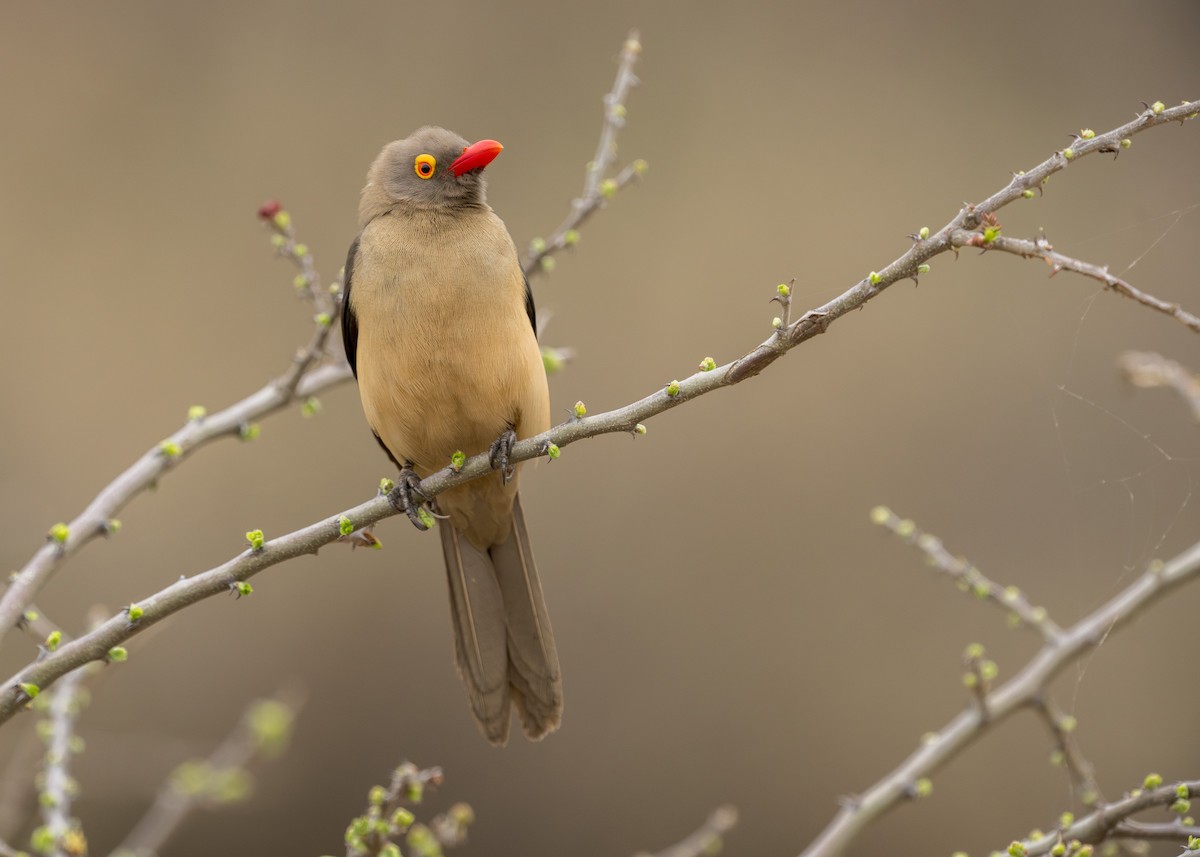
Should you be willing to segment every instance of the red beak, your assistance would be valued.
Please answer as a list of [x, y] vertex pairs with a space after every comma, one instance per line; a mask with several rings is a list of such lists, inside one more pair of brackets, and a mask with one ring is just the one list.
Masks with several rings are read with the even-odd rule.
[[480, 169], [490, 164], [501, 151], [503, 147], [498, 141], [485, 139], [468, 146], [463, 152], [451, 165], [451, 169], [456, 177], [473, 170]]

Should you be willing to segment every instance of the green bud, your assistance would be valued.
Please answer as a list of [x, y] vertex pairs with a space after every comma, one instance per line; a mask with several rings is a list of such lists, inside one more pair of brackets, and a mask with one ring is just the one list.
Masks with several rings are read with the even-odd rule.
[[647, 432], [647, 427], [643, 424], [639, 423], [634, 426], [634, 433], [638, 435], [645, 435]]
[[962, 677], [962, 682], [965, 688], [973, 690], [979, 686], [979, 677], [974, 673], [965, 673]]
[[980, 663], [979, 669], [981, 678], [987, 682], [993, 681], [998, 675], [998, 666], [995, 661], [986, 660]]
[[382, 477], [379, 483], [379, 491], [383, 494], [388, 494], [393, 490], [395, 486], [393, 481], [386, 477]]
[[882, 525], [887, 523], [892, 517], [892, 512], [888, 507], [880, 505], [873, 508], [870, 513], [870, 518], [871, 522], [877, 525]]
[[963, 656], [965, 660], [972, 660], [970, 661], [981, 659], [985, 653], [985, 647], [979, 643], [972, 643], [967, 646]]
[[420, 803], [423, 798], [423, 783], [415, 780], [408, 784], [406, 796], [408, 801], [412, 803]]
[[262, 530], [258, 529], [246, 532], [245, 537], [247, 541], [251, 546], [252, 550], [257, 551], [262, 549], [264, 545], [264, 535]]
[[187, 412], [187, 420], [190, 422], [197, 422], [204, 419], [207, 414], [207, 411], [205, 407], [200, 405], [192, 405]]
[[1186, 783], [1180, 783], [1176, 788], [1176, 793], [1177, 797], [1182, 798], [1189, 798], [1189, 789]]
[[104, 528], [109, 534], [114, 534], [120, 531], [122, 523], [119, 519], [112, 518], [105, 521]]
[[535, 237], [530, 242], [530, 252], [535, 255], [543, 253], [546, 248], [546, 243], [544, 239], [540, 237]]
[[475, 819], [475, 814], [471, 806], [465, 803], [460, 802], [451, 806], [447, 814], [458, 826], [464, 827], [474, 823]]
[[583, 418], [588, 413], [585, 404], [581, 401], [577, 401], [573, 408], [574, 416], [577, 418]]
[[1012, 857], [1026, 857], [1027, 850], [1025, 845], [1019, 841], [1014, 841], [1008, 846], [1007, 853]]
[[451, 461], [450, 468], [456, 472], [460, 472], [467, 459], [466, 454], [460, 450], [456, 450], [451, 456]]
[[1061, 767], [1065, 760], [1064, 753], [1060, 750], [1056, 749], [1051, 752], [1049, 759], [1050, 764], [1055, 767]]
[[578, 230], [574, 229], [569, 229], [564, 233], [563, 242], [567, 246], [573, 246], [578, 244], [581, 236]]
[[983, 235], [984, 244], [994, 242], [996, 238], [1000, 235], [1001, 231], [1000, 227], [988, 225], [984, 228]]
[[329, 313], [322, 312], [315, 315], [313, 320], [318, 325], [322, 327], [328, 327], [331, 325], [332, 319]]
[[680, 391], [680, 385], [678, 380], [674, 380], [668, 384], [666, 390], [668, 396], [673, 397], [677, 396]]
[[309, 287], [308, 276], [302, 273], [295, 276], [293, 282], [294, 288], [299, 291]]
[[59, 522], [52, 526], [48, 532], [48, 538], [53, 541], [62, 544], [68, 540], [70, 533], [69, 527], [65, 523]]
[[1005, 602], [1010, 604], [1018, 601], [1021, 596], [1021, 592], [1019, 588], [1014, 586], [1009, 586], [1004, 589], [1002, 594]]
[[346, 536], [350, 535], [355, 529], [353, 522], [346, 516], [342, 514], [338, 520], [339, 531], [341, 535]]
[[55, 850], [57, 846], [57, 839], [54, 833], [46, 826], [40, 826], [33, 831], [30, 838], [31, 847], [37, 852], [41, 854], [48, 854]]
[[240, 426], [239, 431], [241, 439], [248, 442], [257, 439], [261, 434], [261, 424], [256, 423], [245, 423]]
[[780, 283], [776, 288], [778, 295], [785, 298], [790, 296], [790, 288], [788, 284]]
[[399, 846], [391, 842], [386, 842], [378, 852], [379, 857], [402, 857], [402, 853], [400, 850]]
[[1196, 836], [1189, 836], [1187, 847], [1188, 851], [1193, 851], [1200, 850], [1200, 837]]
[[1156, 101], [1151, 105], [1151, 109], [1156, 115], [1162, 113], [1165, 109], [1164, 103], [1160, 101]]
[[1054, 857], [1063, 857], [1066, 853], [1066, 844], [1060, 841], [1055, 844], [1051, 849], [1050, 854]]
[[649, 166], [647, 161], [642, 159], [636, 159], [632, 164], [635, 174], [640, 176], [645, 174], [648, 170]]
[[1077, 728], [1077, 720], [1074, 716], [1068, 715], [1064, 715], [1058, 722], [1058, 727], [1065, 733], [1071, 733]]
[[931, 779], [927, 778], [919, 778], [914, 785], [914, 792], [917, 798], [927, 798], [932, 794], [933, 786]]
[[49, 633], [44, 643], [45, 648], [51, 652], [55, 651], [61, 642], [63, 636], [61, 630], [55, 630]]
[[928, 226], [924, 226], [919, 229], [918, 235], [921, 240], [927, 240], [930, 234], [930, 230]]
[[605, 199], [611, 199], [616, 193], [618, 189], [618, 185], [616, 181], [612, 179], [606, 179], [600, 183], [599, 189], [601, 194]]
[[543, 256], [539, 262], [541, 269], [547, 274], [552, 272], [556, 266], [556, 260], [551, 256]]
[[291, 226], [291, 218], [289, 213], [285, 211], [280, 211], [275, 214], [273, 220], [274, 224], [280, 229], [285, 230]]
[[238, 597], [247, 597], [253, 593], [253, 588], [251, 584], [245, 581], [237, 581], [233, 583], [233, 589]]
[[309, 249], [306, 244], [298, 243], [293, 246], [293, 255], [297, 258], [301, 258], [307, 256], [309, 252]]
[[1163, 783], [1163, 779], [1161, 775], [1157, 773], [1149, 773], [1144, 779], [1143, 784], [1143, 788], [1147, 790], [1153, 790], [1159, 788]]
[[1031, 199], [1035, 197], [1035, 192], [1031, 189], [1027, 189], [1022, 192], [1022, 196], [1027, 199]]
[[781, 329], [783, 326], [783, 320], [779, 317], [774, 317], [772, 320], [772, 327], [777, 330]]
[[164, 440], [159, 445], [159, 450], [166, 458], [175, 458], [181, 455], [182, 450], [179, 444], [170, 440]]
[[1095, 137], [1095, 133], [1091, 128], [1086, 128], [1081, 130], [1080, 134], [1081, 138], [1086, 139], [1091, 139]]
[[1132, 145], [1133, 141], [1129, 138], [1123, 138], [1120, 142], [1120, 147], [1123, 149], [1129, 149]]
[[411, 811], [405, 808], [401, 807], [394, 812], [391, 821], [392, 825], [402, 831], [406, 829], [414, 823], [415, 817]]
[[560, 349], [555, 348], [548, 346], [541, 346], [541, 354], [544, 368], [547, 375], [552, 375], [561, 371], [565, 366], [567, 361], [566, 357]]
[[1169, 808], [1171, 811], [1179, 815], [1184, 815], [1190, 810], [1190, 801], [1185, 798], [1179, 798], [1173, 802]]
[[870, 284], [874, 285], [878, 285], [883, 280], [880, 274], [874, 271], [871, 271], [868, 277]]
[[36, 698], [40, 692], [40, 688], [37, 684], [26, 682], [22, 682], [17, 685], [24, 695], [31, 699]]
[[926, 274], [930, 272], [931, 266], [927, 263], [923, 263], [918, 266], [918, 274]]
[[247, 713], [245, 721], [260, 751], [269, 756], [277, 756], [285, 749], [290, 738], [295, 716], [293, 709], [277, 700], [268, 699], [255, 702]]
[[1069, 812], [1065, 812], [1061, 814], [1059, 822], [1062, 829], [1068, 828], [1075, 822], [1075, 817], [1073, 813]]
[[281, 249], [286, 243], [286, 239], [283, 235], [277, 234], [271, 234], [270, 241], [272, 246], [277, 249]]
[[376, 785], [371, 788], [368, 795], [368, 802], [373, 806], [381, 806], [384, 802], [386, 798], [386, 789], [380, 785]]
[[107, 659], [112, 662], [119, 663], [126, 661], [128, 658], [128, 652], [126, 648], [121, 646], [116, 646], [109, 649], [107, 653]]
[[426, 529], [434, 527], [435, 521], [431, 514], [422, 506], [417, 509], [418, 517]]
[[699, 365], [699, 370], [706, 372], [711, 371], [716, 368], [715, 360], [711, 357], [705, 357]]
[[144, 610], [139, 604], [131, 604], [126, 609], [127, 614], [130, 621], [135, 622], [139, 620], [144, 614]]
[[552, 442], [547, 445], [546, 451], [549, 458], [553, 460], [559, 458], [561, 454], [560, 448]]
[[1071, 160], [1075, 157], [1075, 153], [1073, 149], [1068, 147], [1064, 149], [1061, 153], [1066, 160]]
[[320, 400], [314, 396], [310, 396], [302, 403], [301, 410], [302, 416], [306, 418], [311, 418], [321, 411], [322, 407]]

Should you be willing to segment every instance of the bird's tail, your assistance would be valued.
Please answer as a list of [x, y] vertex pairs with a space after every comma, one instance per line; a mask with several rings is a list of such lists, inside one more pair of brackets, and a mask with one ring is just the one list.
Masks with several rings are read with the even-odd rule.
[[439, 522], [448, 578], [458, 671], [466, 687], [470, 702], [482, 732], [491, 743], [502, 746], [507, 740], [511, 705], [517, 709], [526, 736], [537, 741], [559, 726], [563, 705], [561, 675], [552, 631], [518, 496], [514, 501], [512, 521], [504, 539], [485, 550], [476, 547], [446, 519]]

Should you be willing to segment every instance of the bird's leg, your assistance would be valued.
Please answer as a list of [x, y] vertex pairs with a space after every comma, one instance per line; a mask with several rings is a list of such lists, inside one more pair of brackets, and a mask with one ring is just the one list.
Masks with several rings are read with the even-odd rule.
[[509, 460], [517, 438], [513, 426], [508, 426], [493, 443], [489, 450], [489, 463], [492, 468], [500, 471], [503, 483], [506, 484], [514, 476], [515, 468]]
[[[397, 511], [403, 511], [414, 525], [420, 530], [425, 531], [430, 527], [423, 521], [418, 511], [426, 498], [419, 490], [420, 479], [413, 469], [412, 462], [406, 462], [400, 471], [398, 479], [392, 489], [387, 496], [389, 501]], [[415, 497], [421, 497], [420, 502]]]

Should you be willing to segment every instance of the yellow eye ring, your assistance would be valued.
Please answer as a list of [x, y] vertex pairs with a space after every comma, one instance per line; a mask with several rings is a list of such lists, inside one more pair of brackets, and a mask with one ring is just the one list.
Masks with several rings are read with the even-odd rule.
[[436, 160], [431, 154], [421, 154], [416, 157], [414, 163], [414, 170], [417, 176], [422, 179], [429, 179], [433, 176], [436, 166]]

